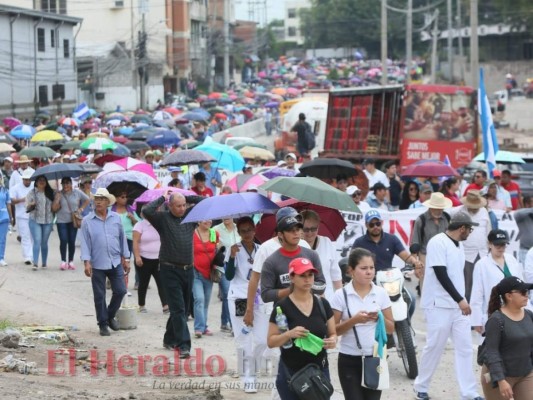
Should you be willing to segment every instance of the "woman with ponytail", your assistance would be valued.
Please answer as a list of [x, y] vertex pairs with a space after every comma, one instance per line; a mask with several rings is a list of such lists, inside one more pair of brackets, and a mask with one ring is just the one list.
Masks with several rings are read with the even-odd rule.
[[481, 375], [481, 383], [486, 400], [529, 400], [533, 391], [533, 313], [523, 307], [527, 306], [529, 290], [533, 289], [533, 284], [529, 284], [514, 276], [509, 276], [500, 281], [492, 290], [488, 305], [488, 312], [489, 318], [485, 327], [485, 346], [486, 350]]

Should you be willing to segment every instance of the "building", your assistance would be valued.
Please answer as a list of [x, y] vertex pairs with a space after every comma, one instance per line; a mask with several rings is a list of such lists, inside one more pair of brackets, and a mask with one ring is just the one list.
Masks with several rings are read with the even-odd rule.
[[291, 42], [295, 42], [299, 45], [304, 45], [305, 38], [301, 30], [301, 22], [300, 13], [302, 9], [311, 8], [311, 4], [310, 0], [285, 0], [285, 41]]
[[76, 104], [76, 77], [74, 57], [75, 41], [74, 28], [81, 23], [82, 19], [63, 15], [53, 14], [0, 4], [0, 30], [4, 39], [0, 41], [0, 52], [4, 55], [1, 59], [2, 78], [0, 82], [0, 116], [12, 115], [23, 118], [34, 115], [39, 111], [60, 112], [64, 109], [69, 109]]

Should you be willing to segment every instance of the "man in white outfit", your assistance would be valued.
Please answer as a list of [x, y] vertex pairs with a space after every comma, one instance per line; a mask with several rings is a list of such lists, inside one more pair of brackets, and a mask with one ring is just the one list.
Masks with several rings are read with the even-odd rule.
[[25, 203], [27, 194], [33, 189], [33, 184], [30, 179], [33, 174], [33, 170], [27, 169], [22, 172], [21, 179], [21, 183], [17, 184], [9, 189], [12, 204], [15, 206], [15, 213], [18, 229], [18, 234], [21, 239], [22, 252], [24, 261], [26, 265], [32, 265], [32, 251], [33, 245], [29, 227], [29, 215], [26, 211], [26, 205]]
[[449, 337], [454, 341], [455, 371], [459, 386], [461, 400], [482, 400], [477, 391], [477, 379], [472, 368], [472, 357], [473, 353], [470, 318], [471, 308], [465, 297], [465, 279], [463, 271], [465, 258], [462, 242], [466, 240], [477, 224], [469, 215], [463, 212], [458, 212], [451, 219], [447, 231], [436, 235], [428, 242], [425, 270], [425, 279], [421, 299], [421, 307], [424, 311], [427, 324], [427, 333], [426, 342], [420, 362], [419, 373], [414, 383], [415, 399], [420, 400], [429, 400], [428, 391], [431, 379], [438, 366]]

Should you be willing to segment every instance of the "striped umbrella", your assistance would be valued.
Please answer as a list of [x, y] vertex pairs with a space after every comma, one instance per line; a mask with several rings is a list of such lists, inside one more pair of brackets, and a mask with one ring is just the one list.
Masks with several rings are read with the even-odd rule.
[[92, 137], [85, 140], [80, 144], [80, 148], [86, 150], [98, 150], [102, 151], [111, 149], [112, 150], [116, 148], [118, 144], [107, 138], [96, 137]]
[[10, 131], [10, 134], [14, 137], [18, 139], [22, 139], [26, 140], [32, 138], [32, 136], [36, 133], [36, 129], [32, 126], [23, 124], [24, 125], [19, 125], [14, 128]]

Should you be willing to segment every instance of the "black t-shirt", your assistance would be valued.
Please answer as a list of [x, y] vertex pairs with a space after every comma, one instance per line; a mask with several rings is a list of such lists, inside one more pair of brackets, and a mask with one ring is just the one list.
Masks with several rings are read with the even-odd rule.
[[402, 189], [400, 183], [394, 178], [390, 179], [389, 180], [389, 185], [390, 202], [392, 206], [399, 206], [400, 202]]
[[[276, 323], [276, 307], [280, 306], [288, 321], [289, 330], [298, 326], [302, 326], [318, 337], [325, 338], [328, 336], [327, 327], [327, 323], [321, 314], [319, 306], [317, 302], [317, 297], [313, 295], [313, 307], [309, 317], [305, 316], [296, 306], [288, 296], [276, 303], [269, 322]], [[288, 368], [294, 372], [299, 370], [310, 363], [314, 363], [322, 367], [328, 366], [326, 349], [324, 349], [316, 356], [306, 351], [300, 350], [300, 348], [293, 344], [291, 348], [287, 349], [281, 348], [281, 359]], [[333, 312], [327, 299], [322, 299], [328, 321], [333, 316]]]
[[298, 143], [299, 143], [301, 147], [303, 147], [307, 148], [307, 135], [306, 137], [307, 123], [304, 121], [299, 121], [293, 126], [292, 131], [298, 132], [297, 133]]

